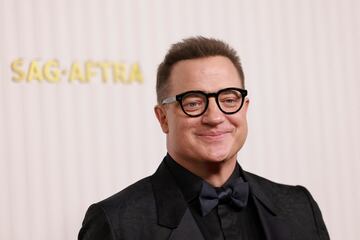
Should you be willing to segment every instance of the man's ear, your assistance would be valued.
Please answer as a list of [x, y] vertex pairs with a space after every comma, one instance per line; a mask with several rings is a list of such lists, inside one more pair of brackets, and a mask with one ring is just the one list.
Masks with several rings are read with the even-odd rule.
[[243, 107], [246, 113], [247, 113], [250, 102], [249, 98], [245, 98], [244, 102]]
[[168, 121], [166, 113], [164, 107], [157, 105], [154, 107], [154, 111], [157, 118], [159, 122], [163, 132], [167, 134], [169, 131], [168, 125]]

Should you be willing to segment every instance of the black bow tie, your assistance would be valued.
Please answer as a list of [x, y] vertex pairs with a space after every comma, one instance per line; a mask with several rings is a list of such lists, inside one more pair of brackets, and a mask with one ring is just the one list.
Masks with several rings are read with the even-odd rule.
[[203, 181], [201, 190], [199, 196], [199, 198], [202, 215], [203, 216], [207, 215], [211, 210], [219, 204], [224, 203], [229, 203], [236, 208], [240, 209], [246, 206], [247, 204], [249, 192], [249, 186], [247, 182], [244, 182], [242, 178], [238, 178], [229, 184], [226, 188], [222, 188], [218, 191], [214, 190], [216, 189], [207, 183], [208, 182]]

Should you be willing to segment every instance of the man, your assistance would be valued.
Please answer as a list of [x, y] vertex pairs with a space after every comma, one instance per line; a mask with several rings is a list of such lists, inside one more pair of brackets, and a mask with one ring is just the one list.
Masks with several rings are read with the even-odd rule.
[[186, 39], [173, 45], [158, 68], [157, 81], [157, 97], [158, 103], [155, 107], [155, 113], [163, 131], [166, 135], [167, 154], [154, 175], [143, 179], [109, 198], [93, 205], [88, 210], [78, 237], [83, 240], [108, 239], [232, 239], [262, 239], [285, 240], [330, 239], [328, 234], [320, 210], [310, 194], [303, 186], [288, 186], [275, 183], [242, 170], [237, 161], [237, 154], [243, 145], [247, 135], [247, 122], [246, 118], [249, 102], [244, 84], [244, 74], [238, 57], [235, 51], [222, 41], [200, 37]]

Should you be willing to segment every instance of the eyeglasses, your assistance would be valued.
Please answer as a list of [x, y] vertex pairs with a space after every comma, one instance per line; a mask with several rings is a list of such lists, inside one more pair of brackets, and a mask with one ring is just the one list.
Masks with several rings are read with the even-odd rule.
[[247, 96], [247, 90], [238, 88], [226, 88], [222, 89], [215, 93], [206, 93], [202, 91], [189, 91], [179, 94], [175, 96], [169, 97], [162, 100], [161, 104], [169, 104], [178, 101], [182, 109], [185, 114], [191, 117], [197, 117], [205, 113], [208, 107], [209, 103], [209, 98], [214, 97], [219, 108], [223, 113], [228, 114], [233, 114], [239, 111], [243, 105], [245, 97]]

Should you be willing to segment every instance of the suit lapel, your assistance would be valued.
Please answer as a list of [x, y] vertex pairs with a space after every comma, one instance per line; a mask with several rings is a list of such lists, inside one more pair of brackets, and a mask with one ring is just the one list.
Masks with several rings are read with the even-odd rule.
[[[184, 239], [191, 239], [202, 240], [204, 239], [193, 217], [181, 192], [171, 174], [163, 161], [160, 165], [158, 169], [152, 177], [152, 185], [156, 203], [157, 211], [158, 224], [171, 230], [169, 238], [171, 240]], [[257, 180], [256, 178], [246, 172], [241, 170], [245, 180], [249, 182], [251, 193], [267, 240], [292, 240], [292, 234], [288, 223], [288, 219], [284, 219], [280, 209], [274, 203], [266, 194], [261, 184]]]
[[204, 240], [204, 238], [201, 233], [199, 227], [198, 229], [197, 224], [194, 219], [189, 209], [188, 208], [185, 212], [183, 217], [177, 228], [173, 230], [169, 238], [169, 240], [180, 240], [189, 239], [200, 240]]
[[171, 229], [172, 231], [169, 239], [173, 240], [182, 239], [191, 239], [202, 240], [204, 239], [193, 217], [181, 192], [171, 174], [163, 161], [153, 176], [151, 180], [156, 203], [157, 210], [158, 224], [163, 227]]
[[254, 197], [253, 197], [263, 229], [267, 240], [290, 240], [292, 239], [290, 229], [287, 222], [278, 215], [275, 215], [270, 212], [262, 203], [258, 198]]
[[253, 177], [249, 175], [245, 172], [242, 173], [244, 177], [249, 183], [252, 198], [253, 198], [264, 232], [267, 240], [292, 240], [292, 234], [289, 225], [288, 219], [284, 219], [281, 210], [274, 203], [272, 199], [267, 196], [259, 183]]

